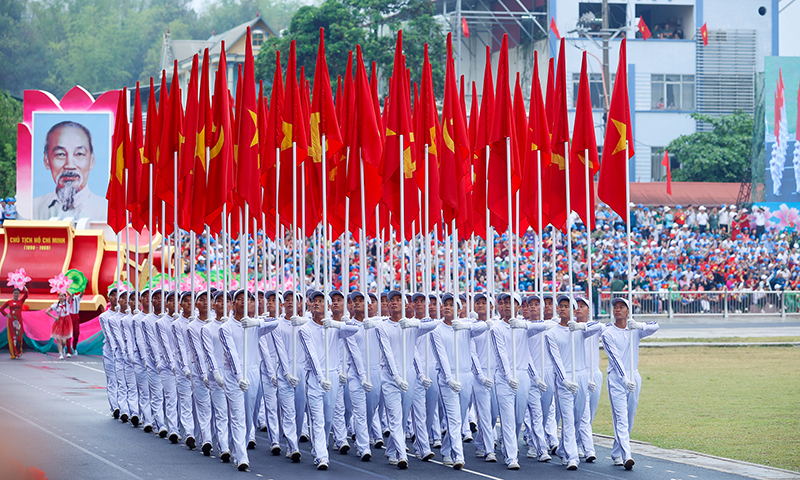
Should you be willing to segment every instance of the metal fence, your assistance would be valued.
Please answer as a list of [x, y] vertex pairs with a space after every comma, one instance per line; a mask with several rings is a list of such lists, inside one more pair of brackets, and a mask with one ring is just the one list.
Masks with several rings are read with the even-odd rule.
[[[642, 317], [665, 317], [701, 315], [726, 317], [733, 315], [773, 316], [783, 318], [787, 315], [800, 315], [800, 291], [754, 291], [660, 291], [652, 292], [636, 291], [632, 293], [634, 315]], [[600, 318], [612, 316], [611, 299], [615, 297], [627, 297], [627, 292], [601, 292], [599, 311], [595, 312]]]

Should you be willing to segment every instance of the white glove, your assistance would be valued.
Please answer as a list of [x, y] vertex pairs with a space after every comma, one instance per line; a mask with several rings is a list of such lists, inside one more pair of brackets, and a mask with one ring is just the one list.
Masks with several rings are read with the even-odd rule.
[[419, 327], [421, 322], [420, 321], [416, 319], [402, 318], [399, 322], [401, 328], [404, 329]]
[[367, 330], [372, 329], [377, 327], [377, 322], [368, 318], [365, 318], [362, 323], [364, 329]]
[[321, 387], [325, 392], [329, 392], [330, 391], [332, 387], [332, 383], [327, 379], [323, 379], [319, 382]]
[[627, 328], [630, 330], [642, 330], [644, 325], [642, 322], [638, 322], [630, 318], [627, 322]]
[[406, 392], [409, 387], [409, 385], [401, 376], [397, 375], [394, 377], [394, 381], [397, 386], [402, 392]]
[[184, 376], [188, 379], [191, 380], [191, 372], [187, 367], [183, 372]]
[[323, 326], [324, 328], [328, 328], [341, 329], [343, 322], [339, 321], [336, 321], [330, 318], [326, 317], [323, 321]]
[[545, 325], [547, 330], [549, 330], [555, 327], [558, 323], [552, 320], [545, 320], [544, 323]]
[[519, 385], [519, 381], [515, 378], [512, 378], [508, 380], [508, 383], [511, 388], [516, 391], [518, 389]]
[[631, 392], [633, 392], [636, 390], [637, 384], [635, 381], [626, 380], [625, 383], [626, 388]]
[[451, 380], [447, 382], [447, 383], [451, 390], [455, 393], [459, 393], [461, 389], [461, 383], [454, 380]]
[[276, 374], [272, 374], [274, 375], [270, 378], [270, 380], [273, 385], [273, 386], [277, 388], [278, 384], [278, 379]]
[[574, 320], [570, 320], [568, 323], [568, 328], [569, 326], [570, 331], [585, 330], [586, 328], [586, 323], [581, 323]]
[[537, 387], [542, 393], [546, 392], [548, 387], [544, 380], [540, 377], [536, 377], [536, 385]]
[[172, 365], [174, 366], [171, 366], [171, 370], [175, 376], [176, 374], [177, 376], [178, 372], [176, 366]]
[[299, 378], [291, 374], [287, 374], [285, 378], [288, 383], [294, 388], [299, 384]]
[[247, 317], [242, 319], [241, 323], [244, 328], [251, 328], [258, 327], [261, 325], [261, 321], [259, 320], [260, 319]]
[[243, 392], [246, 392], [250, 385], [249, 381], [245, 379], [241, 379], [238, 383], [240, 388]]
[[493, 381], [488, 377], [485, 376], [480, 379], [480, 383], [487, 389], [491, 389], [493, 385]]
[[427, 389], [432, 385], [432, 380], [428, 377], [424, 375], [420, 378], [420, 381], [424, 388]]
[[593, 381], [589, 381], [588, 384], [588, 390], [592, 392], [594, 392], [596, 389], [596, 383]]
[[527, 329], [528, 327], [528, 322], [522, 318], [516, 317], [517, 318], [512, 318], [510, 321], [510, 325], [512, 329]]
[[579, 388], [578, 384], [569, 380], [565, 379], [563, 382], [564, 387], [570, 392], [573, 394], [576, 394]]
[[203, 379], [203, 381], [206, 387], [210, 389], [210, 385], [209, 380], [207, 376], [204, 376]]
[[344, 385], [346, 384], [348, 379], [346, 374], [343, 372], [339, 372], [338, 377], [340, 385]]
[[215, 370], [213, 373], [214, 378], [219, 387], [224, 387], [224, 379], [222, 375], [219, 371]]
[[349, 314], [345, 313], [343, 316], [341, 321], [344, 323], [347, 323], [351, 321], [351, 318]]
[[495, 321], [491, 319], [487, 319], [485, 322], [488, 328], [491, 329], [494, 324], [496, 323]]
[[373, 387], [373, 385], [367, 380], [365, 379], [361, 381], [362, 388], [363, 388], [365, 392], [369, 393]]
[[472, 311], [470, 311], [466, 317], [472, 320], [476, 320], [478, 319], [478, 315], [476, 312]]
[[308, 319], [300, 316], [295, 316], [291, 317], [291, 323], [293, 327], [300, 327], [307, 323]]
[[454, 320], [452, 323], [453, 330], [456, 331], [465, 330], [469, 330], [472, 328], [472, 324], [470, 322], [458, 320]]

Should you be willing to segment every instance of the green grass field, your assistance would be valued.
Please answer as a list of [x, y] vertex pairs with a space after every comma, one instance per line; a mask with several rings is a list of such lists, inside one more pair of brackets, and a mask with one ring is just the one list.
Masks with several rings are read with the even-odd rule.
[[[634, 440], [645, 441], [660, 447], [684, 449], [781, 468], [800, 471], [800, 347], [688, 347], [684, 348], [644, 348], [640, 350], [640, 372], [643, 378], [643, 386], [632, 436]], [[595, 433], [613, 435], [607, 389], [604, 384], [601, 400], [593, 426]], [[601, 351], [601, 370], [605, 372], [607, 359]]]
[[645, 338], [642, 343], [652, 343], [656, 342], [660, 343], [667, 342], [674, 343], [678, 342], [693, 343], [789, 343], [800, 342], [800, 336], [780, 336], [776, 337], [727, 337], [705, 338]]

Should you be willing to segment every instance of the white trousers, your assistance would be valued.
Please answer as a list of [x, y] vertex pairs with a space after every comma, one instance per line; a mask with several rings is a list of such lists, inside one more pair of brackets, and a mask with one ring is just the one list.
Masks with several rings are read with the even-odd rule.
[[[261, 370], [261, 379], [264, 416], [264, 420], [268, 430], [268, 434], [271, 446], [280, 444], [280, 428], [278, 418], [277, 388], [263, 370]], [[261, 415], [261, 409], [259, 409], [259, 415]]]
[[213, 432], [216, 437], [217, 443], [217, 449], [219, 453], [230, 452], [229, 420], [228, 404], [224, 387], [220, 387], [212, 378], [210, 381], [210, 397], [213, 415]]
[[517, 390], [511, 389], [503, 375], [496, 371], [495, 376], [495, 392], [497, 400], [501, 426], [502, 449], [506, 465], [518, 462], [518, 439], [528, 405], [528, 397], [530, 386], [530, 378], [526, 370], [517, 369], [515, 378], [520, 382]]
[[[295, 396], [296, 390], [279, 374], [277, 392], [278, 418], [280, 419], [283, 435], [287, 443], [288, 452], [291, 453], [298, 451], [298, 440], [297, 419], [303, 417], [304, 411], [298, 415], [295, 409]], [[303, 390], [302, 384], [304, 383], [302, 378], [296, 389]]]
[[127, 403], [129, 416], [140, 416], [139, 407], [139, 400], [138, 387], [136, 379], [136, 374], [132, 363], [127, 360], [123, 360], [123, 377], [122, 375], [123, 382], [126, 386], [125, 389], [127, 396]]
[[115, 359], [112, 351], [107, 351], [109, 347], [103, 347], [103, 364], [106, 377], [107, 389], [107, 396], [110, 409], [112, 412], [120, 408], [120, 405], [118, 397], [118, 381], [116, 375]]
[[[577, 393], [573, 394], [561, 383], [556, 384], [556, 404], [561, 416], [562, 429], [561, 434], [561, 442], [558, 448], [557, 453], [562, 460], [566, 459], [569, 462], [579, 462], [577, 443], [577, 435], [580, 429], [581, 416], [586, 408], [587, 372], [576, 372], [575, 381], [579, 385]], [[590, 437], [584, 446], [588, 451], [594, 452], [594, 446]], [[571, 372], [566, 372], [566, 379], [571, 379]]]
[[137, 360], [132, 363], [138, 392], [138, 409], [140, 413], [140, 420], [145, 425], [152, 425], [152, 415], [150, 395], [150, 389], [146, 367]]
[[[601, 371], [597, 370], [591, 374], [596, 386], [594, 393], [588, 390], [588, 376], [587, 379], [587, 405], [582, 415], [578, 437], [578, 445], [582, 448], [586, 455], [595, 454], [592, 437], [593, 433], [592, 428], [592, 424], [597, 410], [603, 382], [603, 377]], [[591, 449], [586, 447], [588, 442], [592, 447]]]
[[207, 443], [212, 443], [212, 435], [211, 426], [212, 410], [210, 392], [209, 388], [205, 386], [201, 376], [193, 371], [192, 374], [193, 399], [195, 422], [194, 436], [198, 442], [198, 446]]
[[309, 416], [309, 429], [312, 445], [312, 453], [316, 464], [328, 460], [327, 439], [332, 427], [335, 404], [339, 388], [338, 374], [336, 370], [330, 370], [327, 377], [331, 382], [331, 388], [327, 393], [323, 390], [317, 379], [310, 371], [306, 371], [306, 386], [307, 408]]
[[456, 461], [464, 461], [461, 426], [466, 420], [472, 389], [472, 379], [473, 375], [469, 372], [465, 372], [460, 377], [461, 389], [459, 393], [455, 393], [444, 380], [443, 376], [439, 375], [438, 381], [442, 410], [443, 420], [447, 428], [447, 434], [443, 437], [441, 452], [443, 457], [449, 457]]
[[159, 375], [161, 379], [161, 385], [163, 389], [164, 409], [165, 420], [170, 433], [179, 434], [178, 414], [177, 405], [177, 393], [175, 376], [169, 367], [162, 366], [159, 371]]
[[531, 380], [529, 389], [527, 409], [530, 423], [528, 431], [528, 446], [536, 449], [538, 455], [548, 452], [548, 444], [545, 433], [544, 426], [544, 419], [542, 409], [542, 400], [541, 398], [543, 394], [539, 389], [535, 382]]
[[482, 450], [487, 453], [494, 452], [494, 448], [496, 437], [495, 425], [498, 414], [497, 402], [494, 385], [488, 389], [475, 377], [473, 383], [473, 397], [478, 427], [478, 431], [475, 437], [476, 450]]
[[[408, 460], [407, 456], [404, 432], [403, 427], [409, 418], [413, 399], [413, 387], [411, 387], [404, 393], [397, 386], [393, 378], [385, 371], [382, 371], [382, 390], [385, 406], [387, 426], [390, 432], [390, 436], [387, 440], [386, 449], [386, 453], [387, 458], [394, 458], [400, 460]], [[407, 374], [407, 378], [413, 379], [414, 375], [413, 368], [409, 368]]]
[[411, 410], [411, 419], [413, 431], [415, 436], [414, 447], [417, 454], [421, 457], [431, 451], [430, 442], [430, 435], [432, 431], [440, 431], [440, 426], [437, 421], [438, 417], [437, 413], [437, 409], [439, 405], [439, 397], [440, 389], [437, 381], [434, 375], [432, 385], [426, 390], [419, 379], [415, 379], [411, 384], [409, 391], [413, 391], [413, 400]]
[[149, 390], [150, 410], [152, 414], [152, 425], [156, 433], [165, 427], [164, 418], [164, 394], [161, 377], [155, 365], [148, 362], [145, 364]]
[[120, 413], [126, 415], [130, 416], [131, 412], [131, 409], [129, 405], [128, 390], [128, 385], [125, 373], [125, 362], [121, 355], [114, 355], [115, 361], [114, 359], [115, 376], [117, 383], [117, 401], [120, 409]]
[[194, 428], [195, 426], [194, 419], [192, 391], [192, 381], [186, 378], [179, 369], [175, 375], [175, 379], [178, 401], [178, 418], [183, 431], [183, 437], [185, 441], [190, 436], [194, 436]]
[[608, 390], [611, 407], [613, 425], [615, 438], [612, 449], [612, 457], [622, 457], [624, 461], [632, 457], [630, 445], [630, 433], [633, 427], [636, 410], [638, 406], [639, 397], [641, 389], [641, 377], [638, 371], [634, 371], [634, 378], [637, 386], [634, 392], [630, 392], [622, 382], [622, 380], [616, 373], [609, 373], [607, 379]]
[[223, 371], [225, 390], [228, 406], [229, 417], [231, 453], [235, 464], [247, 463], [249, 466], [249, 460], [246, 447], [247, 417], [246, 410], [245, 393], [240, 388], [237, 380], [227, 367]]

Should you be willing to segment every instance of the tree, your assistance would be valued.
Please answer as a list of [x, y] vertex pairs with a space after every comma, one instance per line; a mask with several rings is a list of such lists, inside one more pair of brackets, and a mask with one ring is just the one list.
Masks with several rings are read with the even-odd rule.
[[0, 197], [14, 196], [16, 191], [16, 143], [17, 123], [22, 121], [22, 104], [21, 100], [11, 97], [8, 93], [0, 91]]
[[750, 157], [753, 129], [753, 117], [742, 111], [738, 111], [731, 115], [716, 117], [693, 112], [692, 117], [698, 122], [708, 123], [713, 126], [713, 130], [681, 136], [670, 142], [667, 149], [681, 167], [671, 171], [674, 181], [713, 182], [740, 182], [745, 171], [750, 168]]
[[[305, 6], [297, 11], [282, 39], [270, 38], [260, 50], [256, 62], [256, 77], [269, 85], [273, 78], [276, 51], [281, 50], [281, 65], [285, 68], [291, 40], [296, 40], [297, 66], [305, 66], [306, 79], [313, 80], [320, 26], [325, 29], [325, 45], [332, 85], [336, 85], [336, 76], [344, 74], [349, 51], [354, 50], [360, 43], [368, 73], [371, 69], [370, 62], [375, 61], [378, 68], [379, 85], [387, 86], [391, 75], [397, 30], [403, 29], [404, 52], [412, 81], [418, 81], [422, 72], [424, 44], [429, 42], [429, 55], [433, 68], [434, 90], [443, 96], [446, 38], [439, 23], [433, 17], [433, 3], [426, 0], [328, 0], [319, 6]], [[379, 97], [388, 93], [385, 88], [379, 91]]]

